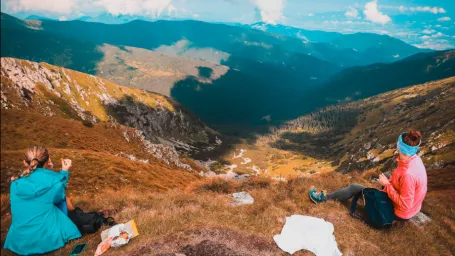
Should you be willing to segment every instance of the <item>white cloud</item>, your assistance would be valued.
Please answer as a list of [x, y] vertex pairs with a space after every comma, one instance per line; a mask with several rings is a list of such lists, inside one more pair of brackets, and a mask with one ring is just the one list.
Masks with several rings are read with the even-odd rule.
[[422, 31], [424, 34], [431, 34], [437, 31], [430, 29], [426, 29]]
[[385, 34], [386, 35], [390, 35], [391, 33], [389, 31], [385, 30], [378, 29], [380, 30], [372, 30], [372, 32], [383, 35]]
[[365, 16], [366, 19], [372, 21], [373, 23], [377, 23], [385, 25], [386, 24], [391, 21], [391, 18], [387, 15], [384, 14], [378, 10], [377, 4], [377, 0], [373, 0], [373, 1], [367, 3], [364, 8], [364, 12]]
[[421, 6], [411, 7], [399, 6], [398, 8], [400, 12], [408, 12], [406, 11], [415, 12], [427, 12], [435, 14], [442, 13], [446, 13], [446, 10], [443, 8], [439, 7]]
[[253, 4], [257, 7], [260, 13], [262, 21], [267, 23], [274, 24], [285, 19], [283, 15], [283, 11], [285, 4], [285, 0], [251, 0]]
[[69, 19], [65, 16], [60, 16], [59, 19], [59, 21], [65, 21]]
[[430, 37], [435, 38], [441, 37], [446, 35], [442, 34], [444, 33], [439, 32], [435, 34], [434, 34]]
[[418, 34], [414, 32], [409, 31], [407, 32], [402, 32], [404, 31], [395, 33], [395, 36], [400, 37], [408, 37], [406, 38], [414, 37], [418, 36]]
[[6, 6], [11, 12], [15, 13], [25, 11], [49, 12], [61, 14], [70, 14], [77, 5], [79, 1], [77, 0], [39, 0], [41, 1], [33, 0], [5, 0]]
[[363, 21], [357, 21], [347, 20], [343, 21], [335, 20], [326, 20], [322, 23], [328, 24], [332, 24], [335, 25], [339, 24], [346, 25], [344, 24], [353, 25], [362, 25], [371, 24], [371, 23]]
[[431, 40], [424, 41], [423, 43], [419, 44], [413, 44], [413, 46], [420, 48], [430, 49], [439, 50], [443, 50], [455, 48], [454, 45], [450, 44], [447, 40], [440, 39], [436, 39], [436, 40], [431, 39]]
[[442, 13], [446, 13], [445, 9], [436, 7], [422, 6], [418, 6], [416, 7], [411, 7], [410, 10], [412, 12], [429, 12], [435, 14]]
[[359, 18], [359, 14], [357, 9], [351, 6], [349, 6], [347, 11], [343, 14], [347, 17], [352, 18]]
[[115, 15], [125, 14], [126, 15], [143, 15], [156, 18], [163, 14], [171, 15], [177, 11], [171, 0], [93, 0], [89, 1], [81, 0], [5, 0], [7, 9], [13, 13], [28, 11], [61, 14], [57, 17], [63, 17], [74, 16], [84, 11], [95, 9], [98, 10], [104, 10], [109, 13]]
[[431, 38], [430, 36], [426, 35], [419, 37], [424, 40]]
[[102, 7], [109, 13], [113, 15], [121, 15], [119, 14], [128, 15], [144, 15], [152, 17], [158, 17], [166, 11], [169, 16], [170, 14], [177, 9], [172, 5], [171, 0], [95, 0], [94, 4]]
[[314, 13], [309, 13], [308, 15], [309, 17], [313, 17], [314, 15]]
[[449, 21], [452, 19], [449, 17], [442, 17], [440, 18], [436, 19], [439, 21]]

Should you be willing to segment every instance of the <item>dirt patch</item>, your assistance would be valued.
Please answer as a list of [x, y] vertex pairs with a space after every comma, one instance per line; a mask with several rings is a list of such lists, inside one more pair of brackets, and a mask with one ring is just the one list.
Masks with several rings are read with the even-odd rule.
[[248, 233], [220, 227], [221, 228], [206, 228], [189, 230], [177, 235], [144, 246], [128, 255], [134, 256], [145, 255], [174, 255], [181, 252], [187, 256], [231, 256], [244, 255], [248, 256], [259, 255], [278, 255], [282, 252], [275, 244], [272, 239], [250, 234]]

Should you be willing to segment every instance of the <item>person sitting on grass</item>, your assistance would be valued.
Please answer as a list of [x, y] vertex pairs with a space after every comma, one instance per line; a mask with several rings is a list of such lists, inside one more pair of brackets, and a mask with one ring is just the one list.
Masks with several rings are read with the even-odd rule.
[[[379, 183], [383, 186], [383, 190], [393, 202], [394, 210], [397, 220], [408, 220], [420, 211], [427, 191], [427, 176], [425, 167], [421, 159], [417, 154], [418, 149], [421, 142], [421, 132], [410, 129], [407, 133], [402, 133], [399, 137], [397, 143], [397, 149], [399, 153], [399, 157], [397, 158], [398, 166], [393, 172], [390, 178], [384, 174], [379, 175]], [[324, 202], [328, 199], [340, 201], [346, 201], [359, 193], [366, 187], [359, 184], [351, 184], [350, 186], [331, 193], [326, 193], [325, 191], [317, 192], [314, 187], [310, 188], [309, 195], [311, 200], [316, 203]]]
[[22, 177], [13, 181], [10, 187], [10, 198], [12, 222], [5, 241], [4, 248], [21, 255], [40, 254], [56, 250], [62, 247], [71, 240], [80, 238], [81, 234], [76, 226], [67, 215], [67, 210], [73, 210], [74, 208], [65, 193], [71, 165], [71, 160], [67, 159], [62, 159], [62, 169], [58, 172], [51, 170], [53, 166], [47, 149], [42, 146], [34, 146], [29, 148], [25, 154], [24, 163], [27, 168], [26, 174]]

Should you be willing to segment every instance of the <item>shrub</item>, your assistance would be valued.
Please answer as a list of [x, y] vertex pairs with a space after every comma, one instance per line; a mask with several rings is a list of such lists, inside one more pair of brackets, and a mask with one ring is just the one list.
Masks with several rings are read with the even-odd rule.
[[221, 178], [212, 178], [210, 179], [206, 179], [192, 183], [187, 189], [190, 192], [204, 192], [211, 191], [213, 192], [227, 194], [236, 192], [239, 187], [239, 183], [234, 181], [228, 180]]
[[242, 185], [244, 189], [245, 191], [245, 189], [268, 188], [271, 186], [272, 182], [273, 181], [269, 178], [267, 177], [255, 176], [257, 177], [252, 177], [244, 182]]
[[95, 125], [89, 120], [82, 120], [82, 124], [87, 127], [91, 128]]

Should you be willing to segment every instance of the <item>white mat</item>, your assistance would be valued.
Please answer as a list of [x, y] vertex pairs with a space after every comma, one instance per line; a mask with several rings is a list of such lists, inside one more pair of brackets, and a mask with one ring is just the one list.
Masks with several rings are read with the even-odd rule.
[[333, 224], [322, 219], [309, 216], [297, 215], [286, 217], [286, 222], [280, 234], [274, 236], [274, 240], [280, 249], [291, 254], [303, 249], [308, 250], [319, 256], [340, 256], [343, 254], [339, 251], [334, 234], [333, 236], [334, 228]]

